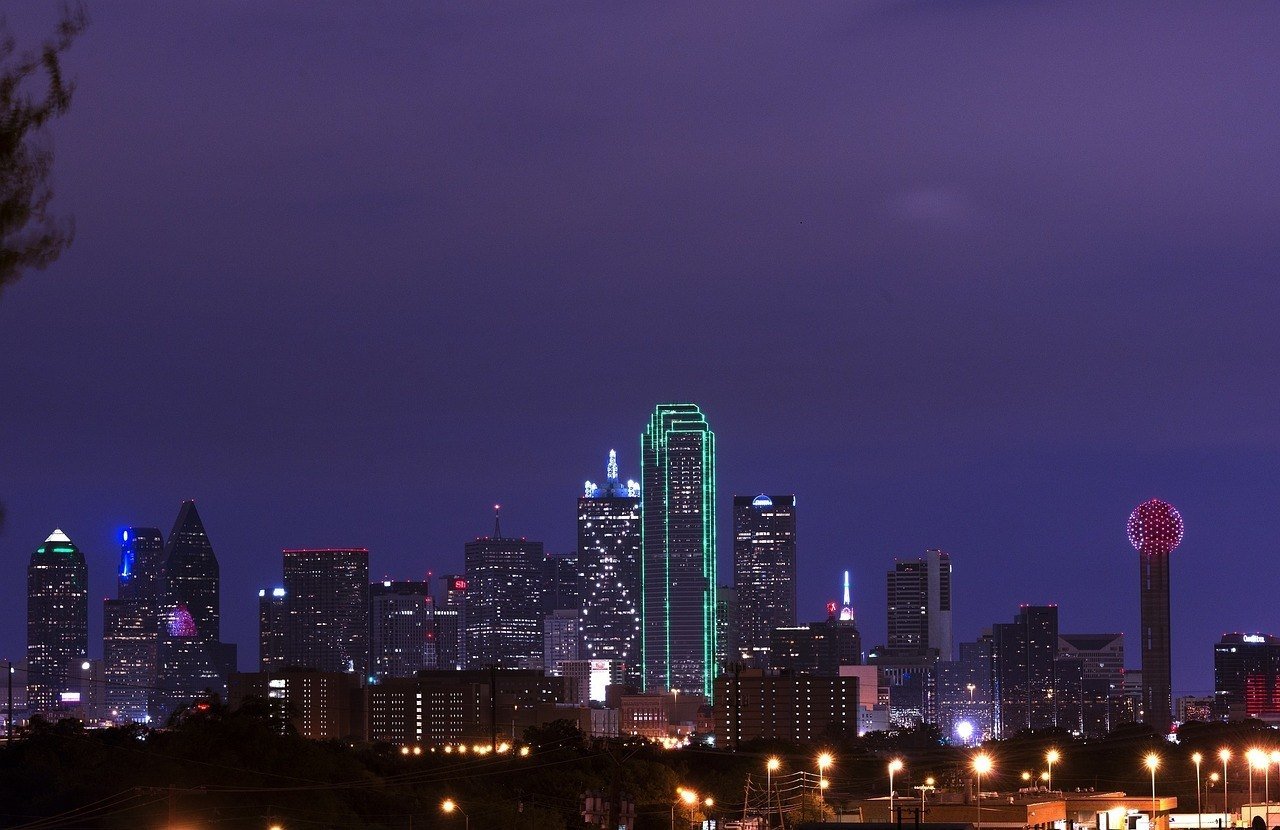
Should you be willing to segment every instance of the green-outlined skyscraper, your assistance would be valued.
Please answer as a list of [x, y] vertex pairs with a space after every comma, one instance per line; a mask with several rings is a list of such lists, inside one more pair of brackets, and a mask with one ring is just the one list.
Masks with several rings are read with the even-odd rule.
[[716, 586], [715, 437], [699, 407], [690, 403], [658, 404], [641, 439], [642, 479], [642, 658], [644, 686], [647, 691], [672, 690], [706, 695], [710, 700], [716, 669]]

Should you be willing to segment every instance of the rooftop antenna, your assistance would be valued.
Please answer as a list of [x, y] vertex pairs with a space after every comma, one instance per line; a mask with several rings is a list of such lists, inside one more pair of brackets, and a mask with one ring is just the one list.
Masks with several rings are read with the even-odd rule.
[[501, 504], [494, 504], [494, 518], [495, 522], [494, 537], [496, 539], [503, 539], [500, 527], [500, 514]]
[[843, 602], [840, 614], [840, 620], [853, 620], [853, 610], [851, 606], [850, 573], [846, 569], [843, 573]]
[[610, 482], [616, 482], [618, 479], [618, 467], [616, 450], [611, 449], [609, 452], [609, 458], [607, 468], [607, 480]]

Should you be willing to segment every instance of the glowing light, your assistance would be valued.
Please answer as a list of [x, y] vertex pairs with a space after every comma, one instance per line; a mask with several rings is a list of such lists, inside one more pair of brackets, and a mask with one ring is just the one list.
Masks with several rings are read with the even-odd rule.
[[286, 590], [282, 587], [277, 587], [272, 590], [272, 596], [277, 598], [286, 596]]
[[680, 789], [679, 791], [680, 798], [688, 805], [692, 805], [696, 803], [697, 799], [696, 793], [690, 790]]
[[1184, 532], [1184, 523], [1180, 512], [1169, 503], [1156, 499], [1151, 499], [1135, 508], [1128, 519], [1127, 528], [1128, 536], [1132, 546], [1144, 555], [1167, 555], [1180, 545]]
[[993, 762], [989, 755], [981, 753], [973, 758], [972, 767], [975, 772], [980, 775], [984, 775], [989, 773], [993, 767]]
[[772, 507], [773, 503], [770, 497], [764, 494], [760, 494], [752, 500], [752, 506], [757, 508]]
[[638, 498], [641, 494], [641, 485], [637, 482], [633, 480], [627, 480], [627, 493], [629, 498]]
[[615, 483], [618, 479], [618, 467], [616, 450], [610, 449], [609, 454], [607, 468], [607, 480]]
[[1218, 755], [1219, 759], [1225, 763], [1231, 759], [1232, 755], [1231, 750], [1224, 748], [1219, 751]]
[[828, 752], [822, 752], [817, 759], [817, 763], [820, 770], [824, 770], [833, 763], [833, 756]]
[[890, 771], [896, 773], [900, 771], [904, 768], [904, 762], [900, 759], [895, 758], [889, 762], [888, 767]]
[[779, 759], [775, 757], [773, 757], [767, 760], [766, 766], [768, 771], [773, 772], [777, 771], [780, 767], [781, 763]]
[[530, 754], [530, 750], [528, 746], [522, 746], [519, 751], [519, 755], [522, 757], [526, 757]]
[[176, 638], [189, 638], [197, 636], [197, 629], [194, 619], [185, 604], [178, 604], [170, 614], [169, 625], [169, 636]]
[[1144, 760], [1144, 765], [1150, 770], [1154, 772], [1160, 766], [1160, 759], [1158, 755], [1154, 753], [1149, 753]]
[[1199, 766], [1203, 760], [1203, 756], [1200, 752], [1196, 752], [1190, 757], [1195, 765]]
[[1046, 754], [1046, 762], [1049, 764], [1057, 763], [1060, 759], [1060, 752], [1056, 749], [1050, 749]]
[[457, 804], [452, 798], [446, 798], [441, 805], [441, 810], [446, 813], [451, 813], [457, 809]]
[[974, 726], [970, 721], [965, 720], [958, 723], [955, 728], [956, 735], [963, 741], [968, 742], [972, 737], [975, 731]]
[[1251, 767], [1255, 769], [1260, 769], [1267, 766], [1267, 756], [1263, 751], [1255, 747], [1250, 749], [1246, 753], [1246, 758]]

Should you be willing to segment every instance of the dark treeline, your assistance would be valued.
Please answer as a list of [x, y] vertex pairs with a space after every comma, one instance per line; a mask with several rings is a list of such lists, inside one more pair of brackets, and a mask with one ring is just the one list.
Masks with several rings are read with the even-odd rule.
[[[214, 705], [186, 712], [164, 731], [135, 727], [88, 731], [75, 722], [35, 724], [0, 755], [0, 826], [30, 828], [271, 828], [463, 828], [463, 816], [443, 814], [440, 803], [451, 797], [470, 815], [472, 828], [581, 828], [581, 795], [588, 790], [627, 792], [637, 803], [640, 830], [668, 827], [677, 788], [684, 786], [716, 801], [707, 811], [730, 818], [741, 814], [748, 777], [756, 794], [763, 788], [766, 758], [780, 758], [779, 777], [814, 768], [817, 748], [769, 744], [667, 751], [639, 741], [589, 741], [568, 722], [529, 731], [530, 754], [447, 754], [424, 747], [420, 755], [404, 755], [400, 746], [313, 742], [297, 736], [271, 707], [252, 701], [233, 711]], [[1235, 804], [1241, 800], [1246, 782], [1243, 753], [1247, 748], [1280, 746], [1259, 722], [1184, 725], [1179, 745], [1164, 742], [1140, 725], [1123, 728], [1102, 739], [1082, 741], [1057, 732], [1030, 734], [984, 745], [996, 764], [983, 789], [1017, 789], [1024, 771], [1039, 775], [1049, 747], [1061, 751], [1053, 772], [1055, 788], [1149, 792], [1150, 778], [1142, 759], [1153, 750], [1163, 758], [1156, 784], [1161, 795], [1178, 795], [1183, 810], [1195, 810], [1195, 769], [1190, 754], [1203, 752], [1203, 776], [1221, 768], [1217, 750], [1228, 745], [1234, 753], [1229, 774]], [[832, 740], [829, 802], [887, 792], [886, 761], [901, 756], [906, 766], [895, 778], [898, 795], [910, 797], [929, 775], [943, 789], [963, 787], [972, 750], [942, 745], [931, 728]], [[1220, 784], [1204, 810], [1222, 809]], [[1255, 794], [1261, 799], [1262, 773], [1255, 774]]]

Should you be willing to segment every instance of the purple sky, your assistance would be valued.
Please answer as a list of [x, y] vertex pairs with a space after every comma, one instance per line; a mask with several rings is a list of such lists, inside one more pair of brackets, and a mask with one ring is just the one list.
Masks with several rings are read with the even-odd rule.
[[[958, 640], [1013, 615], [1019, 602], [1058, 602], [1064, 630], [1125, 630], [1137, 666], [1137, 561], [1125, 538], [1125, 518], [1137, 502], [1158, 495], [1182, 509], [1188, 529], [1173, 566], [1175, 694], [1211, 690], [1211, 645], [1224, 630], [1276, 631], [1280, 364], [1280, 163], [1278, 5], [1054, 4], [1018, 2], [778, 6], [458, 5], [448, 10], [393, 3], [355, 13], [347, 3], [90, 4], [92, 23], [67, 62], [79, 85], [71, 113], [55, 127], [57, 209], [76, 216], [78, 239], [61, 261], [0, 295], [0, 494], [9, 508], [0, 591], [0, 653], [22, 652], [26, 558], [55, 525], [64, 528], [90, 558], [94, 649], [100, 650], [100, 598], [113, 594], [117, 528], [127, 523], [170, 526], [182, 498], [195, 497], [223, 567], [224, 630], [254, 663], [256, 588], [278, 582], [282, 546], [369, 546], [375, 574], [406, 578], [460, 568], [463, 540], [489, 530], [491, 503], [504, 503], [504, 529], [565, 551], [575, 545], [575, 496], [617, 447], [624, 476], [635, 477], [638, 436], [654, 403], [681, 398], [701, 403], [719, 437], [722, 582], [732, 573], [727, 516], [732, 493], [798, 494], [802, 618], [817, 619], [849, 567], [866, 644], [884, 638], [884, 572], [895, 558], [939, 546], [954, 554]], [[19, 34], [47, 30], [57, 5], [13, 4], [5, 9]]]

